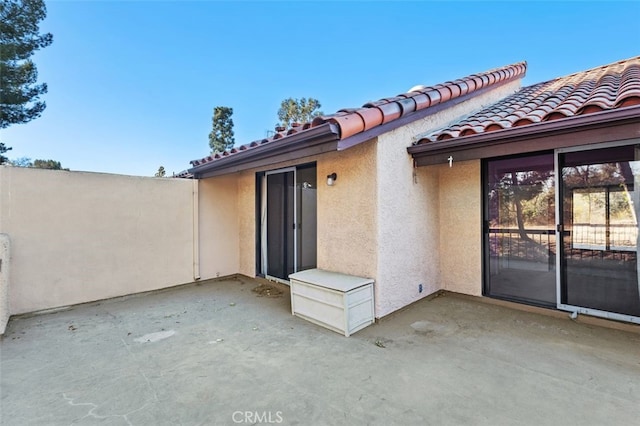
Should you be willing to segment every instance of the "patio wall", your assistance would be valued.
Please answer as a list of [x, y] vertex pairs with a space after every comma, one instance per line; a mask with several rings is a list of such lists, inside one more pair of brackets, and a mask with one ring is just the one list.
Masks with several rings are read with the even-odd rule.
[[0, 171], [0, 233], [7, 233], [11, 240], [11, 277], [9, 287], [9, 311], [14, 315], [169, 287], [193, 281], [198, 276], [204, 279], [237, 273], [237, 242], [231, 235], [238, 229], [234, 209], [226, 204], [235, 205], [235, 188], [220, 188], [221, 180], [204, 184], [201, 191], [214, 201], [219, 190], [222, 202], [201, 202], [197, 211], [208, 216], [200, 230], [208, 237], [199, 253], [207, 260], [202, 271], [198, 270], [198, 214], [193, 213], [198, 204], [193, 195], [198, 191], [198, 182], [191, 180], [127, 176], [97, 173], [58, 171], [1, 166]]

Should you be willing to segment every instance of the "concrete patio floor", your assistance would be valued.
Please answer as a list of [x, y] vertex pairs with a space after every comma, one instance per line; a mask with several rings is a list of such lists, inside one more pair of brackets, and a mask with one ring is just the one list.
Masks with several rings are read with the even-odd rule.
[[640, 420], [640, 334], [517, 310], [449, 294], [419, 302], [347, 338], [291, 315], [288, 293], [258, 294], [252, 290], [260, 283], [247, 279], [232, 279], [179, 287], [171, 290], [83, 305], [59, 312], [11, 319], [1, 344], [0, 363], [1, 425], [197, 425], [224, 424], [347, 425], [546, 425], [569, 424], [594, 425], [630, 425]]

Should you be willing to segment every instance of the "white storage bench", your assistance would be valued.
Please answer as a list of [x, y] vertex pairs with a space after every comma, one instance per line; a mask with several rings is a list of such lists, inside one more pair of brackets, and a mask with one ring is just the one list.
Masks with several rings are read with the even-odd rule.
[[374, 293], [373, 286], [374, 280], [370, 279], [317, 269], [312, 269], [290, 274], [290, 286], [292, 314], [329, 329], [348, 336], [374, 322]]

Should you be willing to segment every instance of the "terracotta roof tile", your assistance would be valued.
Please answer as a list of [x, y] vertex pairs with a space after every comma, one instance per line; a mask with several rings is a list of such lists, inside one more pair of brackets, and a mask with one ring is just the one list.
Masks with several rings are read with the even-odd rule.
[[276, 128], [276, 133], [269, 138], [236, 147], [226, 152], [191, 161], [193, 167], [201, 166], [231, 155], [241, 155], [245, 152], [266, 143], [275, 143], [292, 135], [301, 133], [328, 122], [337, 125], [342, 140], [422, 110], [500, 83], [523, 77], [526, 72], [526, 62], [520, 62], [515, 64], [491, 70], [434, 86], [415, 86], [410, 92], [366, 103], [360, 108], [344, 108], [335, 113], [318, 117], [308, 123], [303, 123], [289, 129]]
[[[602, 111], [631, 106], [640, 105], [640, 56], [621, 61], [523, 88], [514, 94], [456, 123], [420, 139], [416, 144], [421, 144], [461, 137], [479, 133], [524, 126], [542, 122], [568, 118]], [[488, 78], [493, 78], [496, 74], [491, 74]]]

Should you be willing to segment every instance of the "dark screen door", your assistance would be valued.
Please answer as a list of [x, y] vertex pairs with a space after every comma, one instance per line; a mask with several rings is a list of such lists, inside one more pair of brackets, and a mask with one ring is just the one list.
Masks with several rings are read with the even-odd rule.
[[484, 229], [485, 251], [485, 294], [499, 298], [546, 306], [556, 306], [556, 259], [554, 154], [551, 153], [490, 160], [485, 163], [484, 195], [485, 199], [485, 221]]
[[295, 207], [294, 192], [295, 178], [294, 171], [286, 171], [267, 175], [267, 214], [266, 232], [267, 268], [266, 275], [281, 279], [288, 280], [288, 275], [295, 271]]

